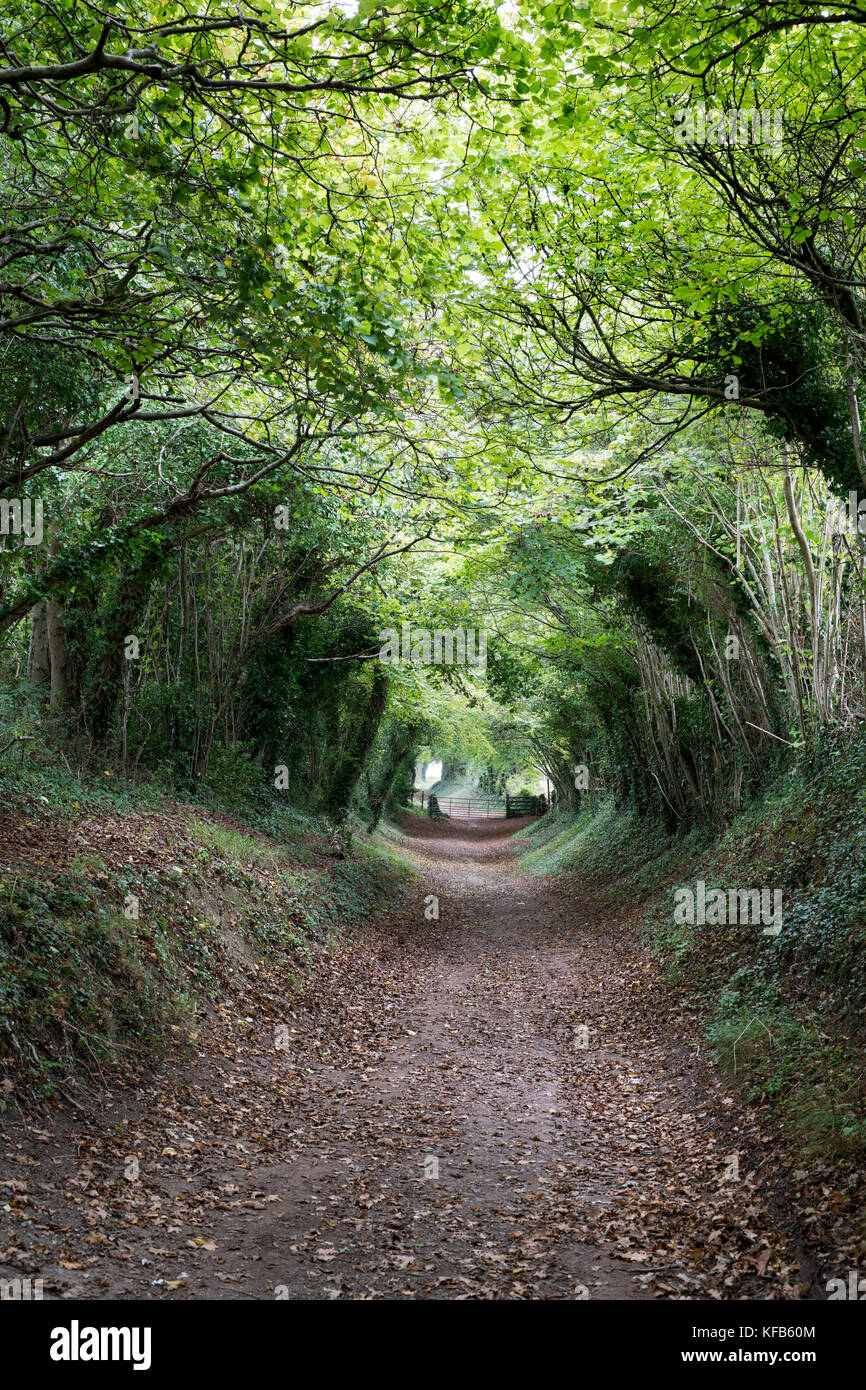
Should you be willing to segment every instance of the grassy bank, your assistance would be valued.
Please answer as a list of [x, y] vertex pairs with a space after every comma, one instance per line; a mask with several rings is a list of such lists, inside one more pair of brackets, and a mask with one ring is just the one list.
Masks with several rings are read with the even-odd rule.
[[110, 769], [89, 771], [47, 764], [28, 766], [25, 777], [5, 773], [0, 784], [0, 1106], [70, 1093], [84, 1073], [98, 1082], [113, 1067], [132, 1071], [170, 1049], [196, 1047], [203, 1017], [218, 1000], [243, 995], [252, 976], [268, 971], [282, 989], [291, 990], [299, 972], [313, 968], [318, 947], [334, 933], [349, 930], [395, 904], [405, 872], [384, 837], [355, 832], [350, 853], [338, 858], [325, 823], [299, 813], [277, 796], [246, 803], [224, 802], [209, 788], [199, 804], [178, 801], [156, 783], [135, 787]]
[[[670, 837], [659, 826], [605, 803], [572, 818], [539, 822], [519, 835], [523, 862], [536, 873], [563, 877], [576, 893], [586, 888], [633, 914], [669, 985], [681, 992], [695, 1010], [718, 1064], [752, 1101], [767, 1104], [806, 1154], [861, 1156], [866, 1149], [866, 1065], [866, 740], [860, 739], [844, 752], [829, 752], [821, 764], [789, 774], [773, 793], [738, 816], [723, 833], [696, 832]], [[695, 888], [699, 879], [711, 890], [768, 888], [782, 892], [782, 924], [778, 936], [765, 935], [760, 924], [692, 925], [676, 921], [677, 888]]]

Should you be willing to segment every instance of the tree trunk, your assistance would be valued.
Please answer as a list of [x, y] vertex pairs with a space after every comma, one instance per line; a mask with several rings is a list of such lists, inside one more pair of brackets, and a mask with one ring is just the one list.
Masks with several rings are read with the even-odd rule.
[[45, 604], [47, 636], [50, 660], [50, 683], [51, 687], [50, 702], [52, 711], [60, 711], [67, 702], [69, 695], [66, 630], [61, 611], [56, 603], [49, 599]]
[[125, 639], [127, 635], [136, 635], [136, 627], [145, 610], [153, 580], [164, 558], [162, 551], [156, 548], [147, 552], [136, 570], [124, 577], [104, 625], [102, 652], [93, 672], [89, 704], [89, 725], [95, 741], [102, 744], [107, 740], [115, 713], [123, 691], [125, 664]]
[[371, 834], [380, 821], [385, 805], [391, 793], [398, 770], [403, 762], [413, 750], [418, 730], [414, 727], [402, 732], [389, 746], [385, 763], [374, 787], [370, 788], [368, 794], [369, 815], [368, 820], [368, 828]]
[[28, 660], [28, 684], [39, 687], [50, 685], [51, 668], [47, 614], [47, 605], [44, 601], [34, 605], [31, 611], [32, 622]]
[[389, 687], [389, 681], [383, 666], [376, 662], [373, 671], [372, 685], [366, 708], [361, 720], [333, 779], [326, 805], [327, 812], [339, 825], [345, 819], [350, 801], [370, 754], [386, 705]]

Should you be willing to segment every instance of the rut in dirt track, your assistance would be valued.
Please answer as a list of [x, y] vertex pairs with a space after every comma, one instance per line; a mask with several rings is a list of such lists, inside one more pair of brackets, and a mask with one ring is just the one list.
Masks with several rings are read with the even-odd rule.
[[[421, 874], [401, 915], [334, 946], [310, 975], [285, 1018], [289, 1043], [273, 1049], [281, 1002], [252, 985], [243, 1022], [216, 1019], [212, 1036], [226, 1039], [191, 1066], [168, 1067], [137, 1096], [110, 1092], [92, 1123], [72, 1124], [64, 1137], [43, 1135], [30, 1265], [48, 1276], [52, 1296], [147, 1298], [511, 1298], [796, 1297], [797, 1268], [785, 1239], [764, 1210], [750, 1165], [762, 1141], [707, 1070], [688, 1021], [680, 1016], [628, 925], [611, 920], [581, 894], [521, 870], [510, 839], [517, 822], [437, 823], [406, 816], [407, 853]], [[439, 920], [424, 919], [425, 898], [438, 895]], [[131, 1154], [139, 1165], [134, 1182], [121, 1176]]]

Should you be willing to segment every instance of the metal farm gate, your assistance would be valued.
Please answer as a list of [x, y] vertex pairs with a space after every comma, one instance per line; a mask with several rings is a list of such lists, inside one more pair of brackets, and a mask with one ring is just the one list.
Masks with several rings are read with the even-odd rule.
[[434, 819], [437, 815], [456, 819], [513, 817], [544, 814], [549, 806], [544, 796], [525, 795], [497, 797], [479, 795], [471, 798], [457, 797], [441, 797], [416, 789], [413, 794], [413, 803], [427, 809], [429, 815]]

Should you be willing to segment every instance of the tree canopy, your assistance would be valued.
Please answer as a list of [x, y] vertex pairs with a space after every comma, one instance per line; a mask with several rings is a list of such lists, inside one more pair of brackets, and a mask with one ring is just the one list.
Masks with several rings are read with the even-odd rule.
[[[657, 3], [428, 3], [89, 3], [26, 1], [3, 23], [0, 76], [2, 551], [0, 618], [10, 726], [47, 719], [57, 738], [185, 786], [203, 779], [296, 798], [342, 821], [352, 807], [375, 823], [390, 798], [405, 795], [415, 758], [440, 753], [491, 787], [524, 767], [550, 778], [564, 807], [588, 789], [631, 801], [672, 828], [735, 810], [790, 761], [843, 736], [866, 716], [866, 606], [857, 492], [866, 485], [860, 418], [864, 358], [864, 23], [860, 10], [831, 0], [686, 7]], [[485, 663], [379, 659], [384, 632], [405, 628], [487, 635]]]

